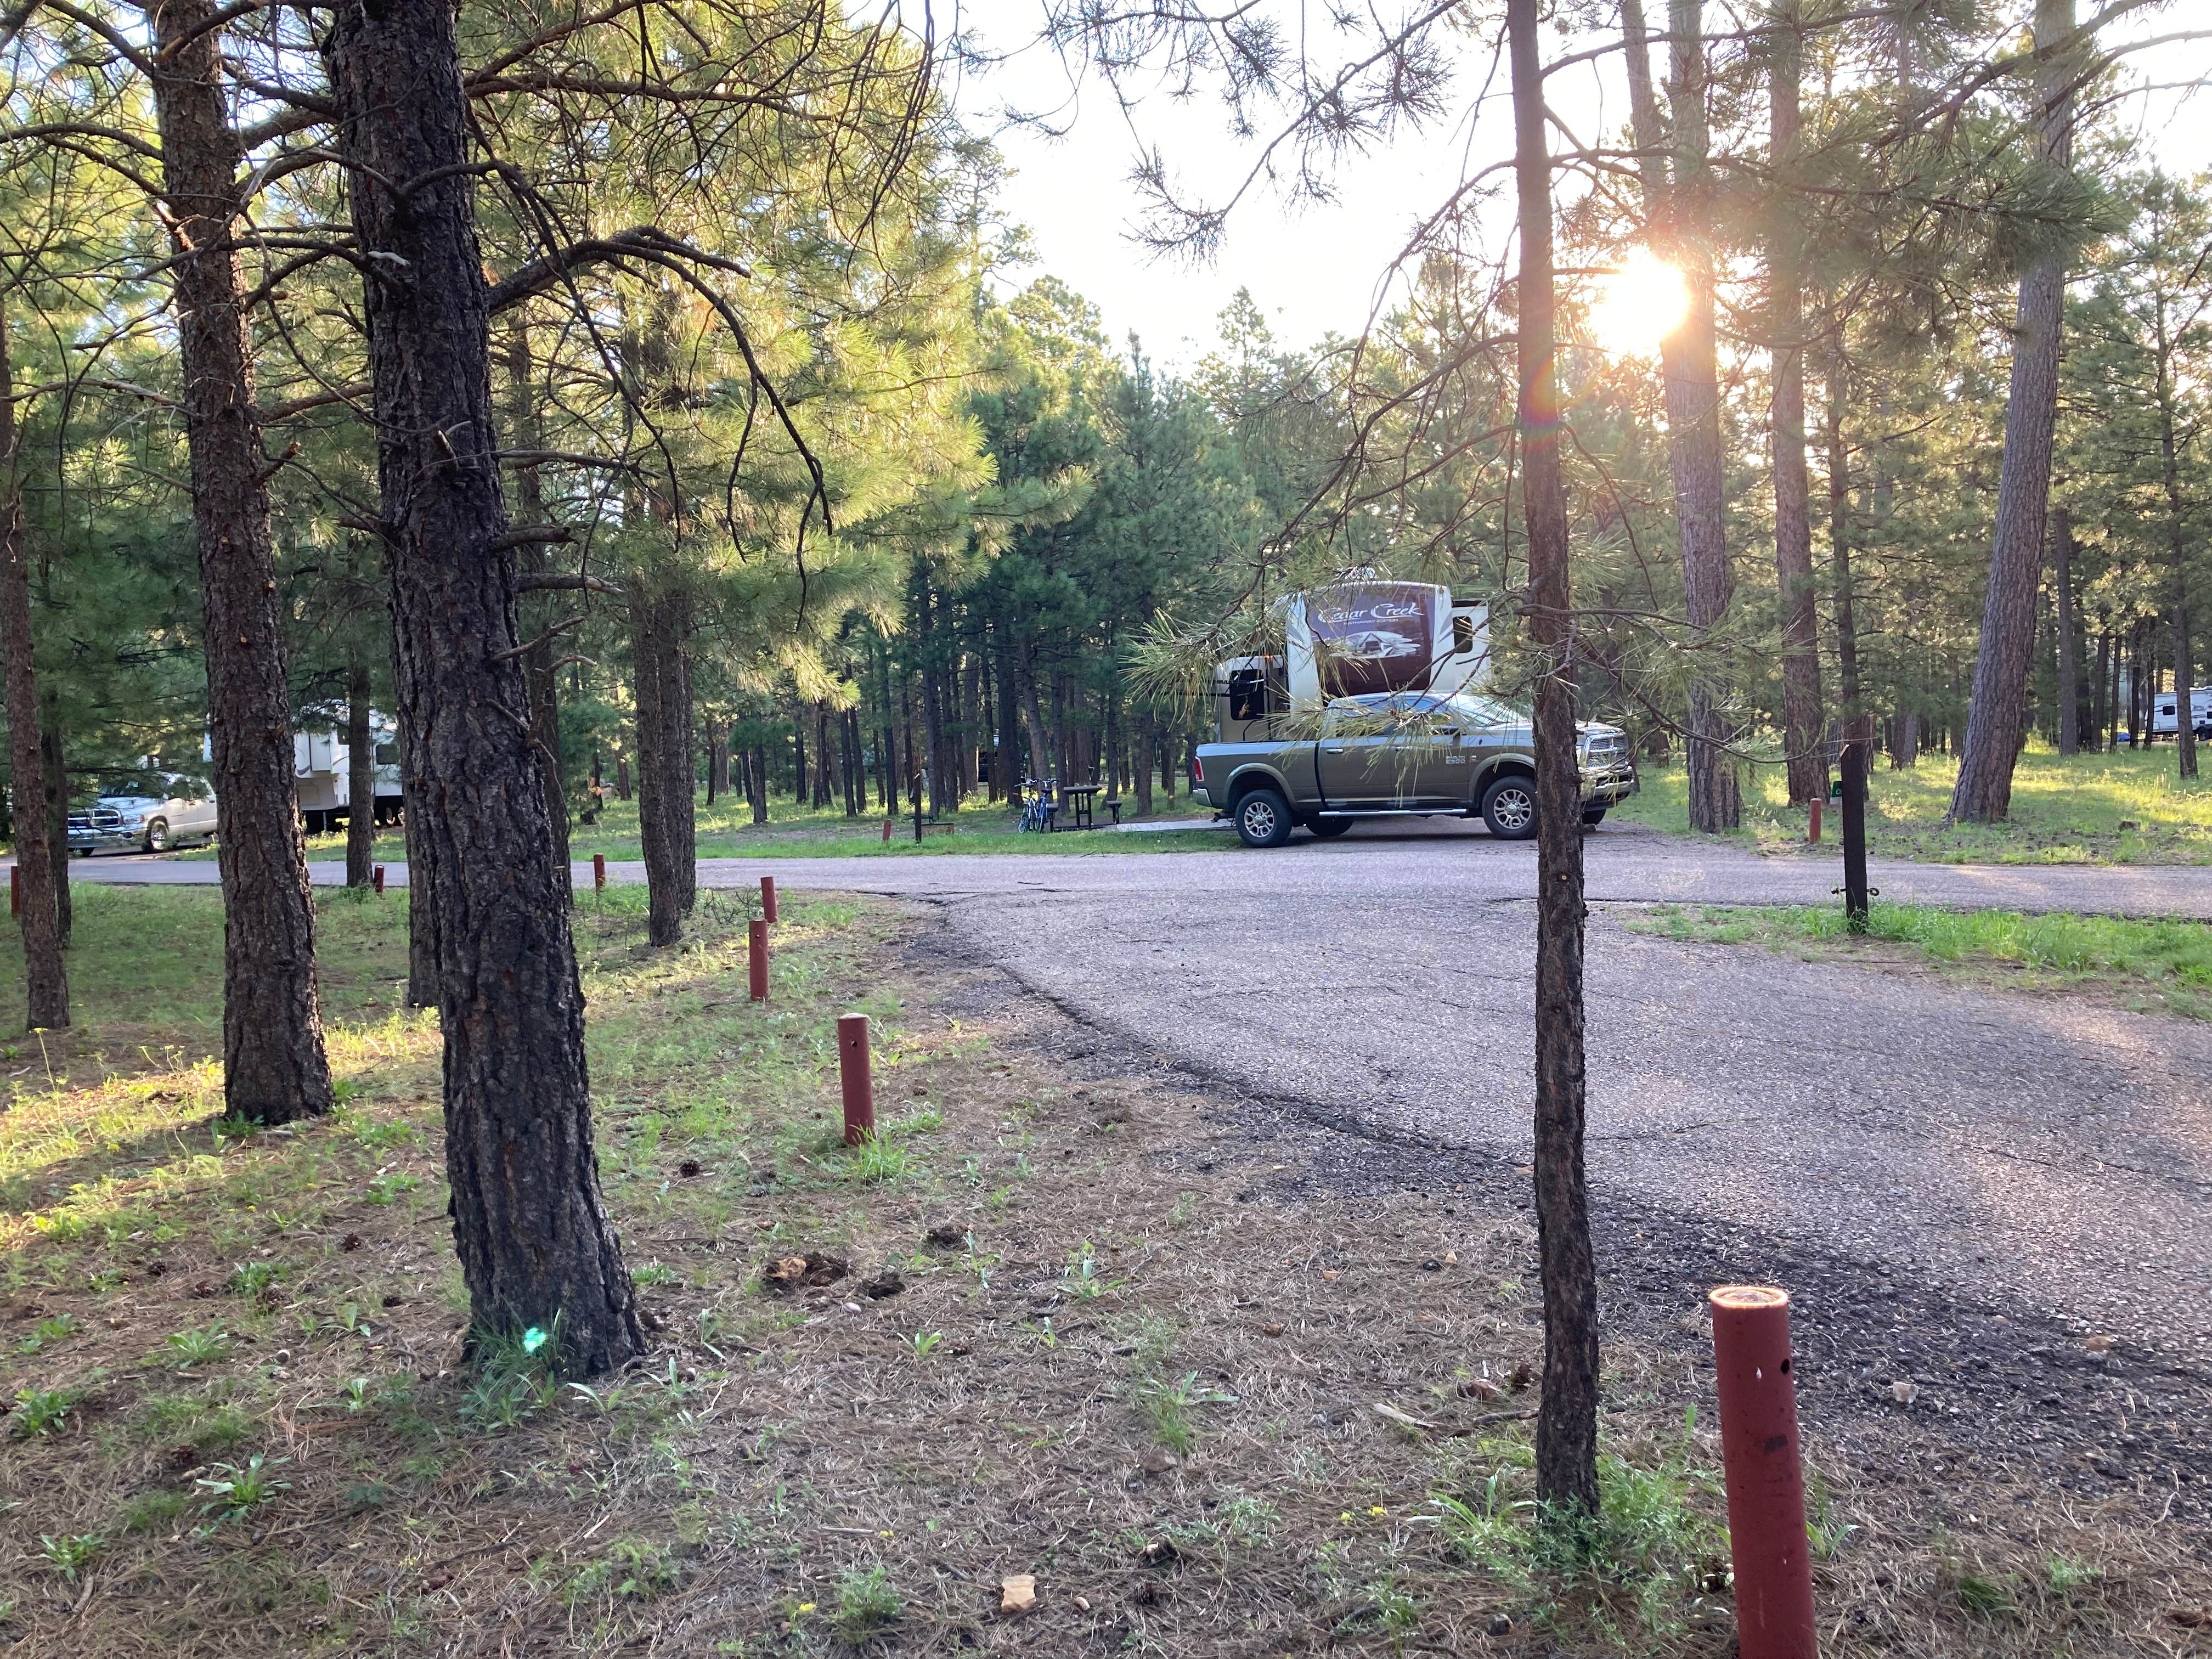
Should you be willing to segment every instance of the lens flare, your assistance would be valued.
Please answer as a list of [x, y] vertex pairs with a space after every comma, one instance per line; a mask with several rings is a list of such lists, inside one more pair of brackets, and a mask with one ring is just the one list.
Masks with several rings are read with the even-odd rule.
[[1603, 349], [1623, 356], [1655, 355], [1662, 340], [1680, 325], [1687, 311], [1690, 295], [1682, 273], [1640, 246], [1630, 252], [1616, 270], [1600, 279], [1588, 325], [1592, 342]]

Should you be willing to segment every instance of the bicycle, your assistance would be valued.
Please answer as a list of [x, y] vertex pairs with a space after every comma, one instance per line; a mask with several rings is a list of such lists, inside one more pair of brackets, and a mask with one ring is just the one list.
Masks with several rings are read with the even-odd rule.
[[1052, 830], [1056, 811], [1056, 780], [1024, 780], [1024, 809], [1017, 828], [1017, 833], [1048, 833]]

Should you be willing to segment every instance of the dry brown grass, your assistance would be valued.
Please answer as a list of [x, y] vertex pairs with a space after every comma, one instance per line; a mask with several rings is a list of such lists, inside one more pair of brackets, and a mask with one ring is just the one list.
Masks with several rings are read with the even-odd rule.
[[[1512, 1505], [1526, 1495], [1526, 1390], [1512, 1384], [1540, 1346], [1525, 1224], [1449, 1195], [1336, 1196], [1303, 1186], [1295, 1140], [1255, 1143], [1228, 1106], [1131, 1060], [1056, 1059], [1066, 1022], [988, 973], [908, 954], [929, 922], [884, 903], [793, 903], [770, 1012], [744, 1003], [740, 911], [714, 900], [683, 954], [647, 952], [635, 906], [584, 914], [607, 1185], [659, 1337], [651, 1364], [586, 1389], [500, 1392], [459, 1370], [462, 1308], [443, 1226], [433, 1033], [364, 1011], [340, 1066], [358, 1089], [343, 1123], [217, 1143], [189, 1065], [27, 1101], [0, 1121], [11, 1176], [4, 1389], [88, 1388], [58, 1428], [5, 1444], [0, 1635], [42, 1656], [295, 1653], [927, 1654], [973, 1650], [1224, 1656], [1326, 1652], [1728, 1654], [1732, 1644], [1710, 1430], [1684, 1417], [1710, 1390], [1693, 1342], [1609, 1346], [1607, 1441], [1641, 1520], [1616, 1532], [1613, 1579], [1549, 1571]], [[2171, 1616], [2212, 1603], [2197, 1541], [2130, 1510], [2072, 1511], [2034, 1486], [1970, 1491], [1971, 1518], [1929, 1519], [1901, 1427], [1895, 1480], [1840, 1480], [1826, 1497], [1819, 1595], [1832, 1656], [2212, 1652], [2212, 1636]], [[870, 1164], [836, 1147], [827, 1021], [856, 1001], [878, 1013], [884, 1145]], [[763, 1263], [812, 1248], [848, 1260], [848, 1278], [790, 1298], [763, 1291]], [[236, 1521], [200, 1512], [216, 1480], [258, 1455], [283, 1488]], [[1431, 1495], [1494, 1493], [1504, 1527], [1453, 1547]], [[173, 1370], [170, 1335], [222, 1326], [228, 1352]], [[51, 1561], [40, 1537], [103, 1540], [73, 1580]], [[999, 1583], [1034, 1574], [1036, 1609], [1002, 1617]], [[25, 1354], [16, 1346], [64, 1313], [77, 1328]], [[890, 1269], [905, 1288], [878, 1298], [859, 1288]], [[1435, 1426], [1394, 1427], [1378, 1402]], [[257, 1293], [242, 1268], [282, 1267]]]

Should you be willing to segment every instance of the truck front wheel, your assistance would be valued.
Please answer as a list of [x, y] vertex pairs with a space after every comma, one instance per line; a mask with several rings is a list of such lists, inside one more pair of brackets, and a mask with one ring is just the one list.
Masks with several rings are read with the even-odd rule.
[[1245, 845], [1256, 848], [1278, 847], [1286, 841], [1293, 826], [1288, 804], [1281, 793], [1272, 788], [1255, 788], [1241, 798], [1234, 814], [1237, 832]]
[[1536, 804], [1534, 779], [1515, 773], [1492, 781], [1484, 792], [1480, 811], [1492, 836], [1499, 839], [1519, 840], [1533, 837], [1536, 828]]

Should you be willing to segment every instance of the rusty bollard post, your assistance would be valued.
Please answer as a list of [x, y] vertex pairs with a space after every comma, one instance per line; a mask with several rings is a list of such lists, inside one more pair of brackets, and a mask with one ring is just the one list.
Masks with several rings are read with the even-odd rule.
[[763, 919], [772, 926], [779, 921], [775, 883], [774, 876], [764, 876], [760, 878], [759, 885]]
[[602, 854], [593, 854], [592, 858], [593, 884], [595, 890], [604, 890], [607, 884], [605, 856]]
[[872, 1088], [870, 1020], [866, 1014], [850, 1013], [839, 1017], [838, 1043], [845, 1144], [852, 1147], [875, 1137], [874, 1100]]
[[382, 864], [377, 864], [373, 866], [372, 879], [372, 887], [374, 893], [380, 896], [384, 894], [386, 886], [386, 868]]
[[766, 1001], [769, 998], [769, 931], [765, 919], [754, 919], [749, 922], [748, 932], [749, 949], [748, 957], [750, 998], [755, 1001]]
[[1809, 808], [1808, 843], [1816, 844], [1821, 841], [1824, 799], [1819, 796], [1812, 799]]
[[1727, 1285], [1711, 1291], [1720, 1426], [1741, 1659], [1816, 1659], [1817, 1649], [1790, 1337], [1789, 1297], [1780, 1288]]

